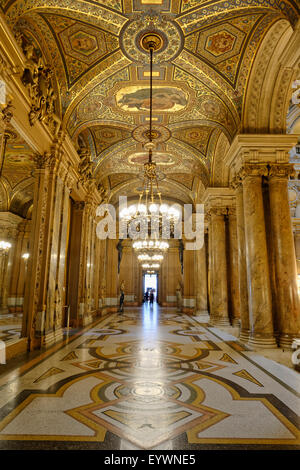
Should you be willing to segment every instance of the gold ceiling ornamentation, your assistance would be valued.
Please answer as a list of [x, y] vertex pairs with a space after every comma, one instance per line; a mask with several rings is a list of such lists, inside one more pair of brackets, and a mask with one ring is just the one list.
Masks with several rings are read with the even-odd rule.
[[[171, 133], [170, 133], [169, 129], [163, 126], [154, 124], [152, 127], [151, 135], [151, 139], [157, 144], [165, 142], [171, 137]], [[147, 125], [142, 125], [133, 130], [132, 135], [133, 138], [138, 142], [145, 144], [149, 139], [150, 135], [149, 126]]]
[[169, 64], [181, 51], [184, 44], [184, 40], [182, 32], [179, 26], [173, 21], [159, 14], [153, 14], [155, 15], [142, 17], [132, 20], [125, 24], [120, 34], [120, 46], [123, 52], [129, 59], [138, 64], [143, 65], [149, 63], [147, 58], [149, 47], [147, 43], [151, 34], [154, 43], [155, 53], [153, 60], [153, 64]]

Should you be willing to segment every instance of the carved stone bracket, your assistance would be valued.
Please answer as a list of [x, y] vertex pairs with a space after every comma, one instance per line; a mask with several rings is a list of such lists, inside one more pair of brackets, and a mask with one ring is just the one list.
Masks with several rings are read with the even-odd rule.
[[88, 181], [92, 179], [92, 168], [93, 164], [91, 160], [91, 155], [89, 151], [86, 147], [82, 147], [78, 150], [79, 158], [80, 156], [80, 161], [78, 167], [78, 171], [80, 176], [80, 180], [82, 184], [84, 184], [88, 183]]

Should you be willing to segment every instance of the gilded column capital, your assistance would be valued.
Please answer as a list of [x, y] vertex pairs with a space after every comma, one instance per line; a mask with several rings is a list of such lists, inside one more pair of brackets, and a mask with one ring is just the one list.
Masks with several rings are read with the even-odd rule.
[[273, 177], [286, 179], [290, 177], [291, 176], [295, 176], [295, 172], [294, 165], [290, 163], [286, 163], [288, 164], [271, 164], [269, 168], [269, 176], [272, 180]]
[[229, 207], [227, 212], [228, 216], [232, 217], [236, 217], [236, 207]]
[[250, 163], [243, 166], [238, 173], [237, 177], [241, 179], [244, 182], [245, 178], [252, 177], [257, 177], [268, 176], [269, 172], [269, 168], [267, 164], [266, 163], [262, 164], [258, 163]]
[[214, 216], [219, 216], [219, 217], [227, 215], [228, 211], [227, 207], [213, 207], [208, 210], [207, 215], [210, 218]]
[[36, 169], [40, 170], [45, 169], [48, 165], [49, 161], [51, 158], [51, 154], [47, 153], [49, 152], [45, 152], [42, 154], [36, 153], [33, 155], [33, 159], [36, 167]]
[[83, 211], [85, 207], [85, 202], [83, 201], [76, 201], [74, 204], [74, 209], [77, 211]]

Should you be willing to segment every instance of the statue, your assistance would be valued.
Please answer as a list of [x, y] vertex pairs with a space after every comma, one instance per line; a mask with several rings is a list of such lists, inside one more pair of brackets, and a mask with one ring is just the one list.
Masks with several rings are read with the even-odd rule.
[[103, 281], [100, 288], [100, 307], [104, 307], [105, 303], [105, 299], [106, 289], [105, 281]]
[[89, 151], [82, 137], [80, 135], [78, 138], [78, 147], [79, 145], [78, 153], [80, 157], [80, 160], [78, 169], [80, 176], [82, 182], [89, 181], [92, 177], [92, 166], [93, 164], [91, 160], [91, 156]]
[[31, 108], [29, 114], [29, 122], [32, 127], [37, 120], [44, 122], [50, 129], [53, 134], [55, 133], [59, 124], [59, 120], [55, 114], [55, 102], [57, 98], [51, 83], [53, 76], [53, 72], [49, 66], [44, 64], [41, 57], [37, 58], [35, 54], [34, 46], [31, 44], [27, 44], [24, 49], [26, 60], [25, 66], [22, 77], [22, 81], [28, 91], [31, 102]]
[[177, 312], [182, 312], [183, 301], [182, 292], [182, 288], [179, 282], [176, 289], [177, 307]]
[[125, 281], [123, 280], [120, 285], [120, 301], [119, 312], [123, 313], [124, 311], [124, 300], [125, 296], [124, 292], [125, 288]]
[[98, 190], [102, 199], [102, 201], [107, 202], [108, 195], [108, 191], [106, 190], [102, 184], [103, 183], [99, 183], [99, 185], [97, 187]]
[[54, 326], [58, 327], [59, 328], [62, 324], [62, 310], [61, 299], [60, 290], [57, 284], [56, 285], [55, 293], [55, 297], [54, 304], [55, 304], [54, 311]]
[[179, 256], [181, 267], [181, 274], [183, 274], [183, 258], [184, 244], [182, 240], [180, 238], [179, 243]]
[[122, 240], [119, 240], [118, 245], [117, 243], [118, 257], [118, 273], [120, 273], [120, 265], [122, 258], [122, 253], [123, 249], [122, 244]]

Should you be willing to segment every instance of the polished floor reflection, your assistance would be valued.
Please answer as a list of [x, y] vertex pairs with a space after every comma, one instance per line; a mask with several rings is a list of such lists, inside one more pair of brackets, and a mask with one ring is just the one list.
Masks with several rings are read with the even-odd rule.
[[21, 332], [22, 326], [22, 314], [0, 314], [0, 341], [5, 341], [3, 342], [10, 343], [19, 340]]
[[175, 309], [161, 309], [156, 305], [147, 304], [143, 308], [125, 309], [123, 314], [109, 315], [88, 328], [69, 337], [40, 356], [14, 370], [0, 375], [0, 448], [27, 449], [148, 449], [273, 448], [300, 448], [297, 414], [300, 410], [298, 373], [250, 351], [231, 336], [193, 317], [177, 313]]

